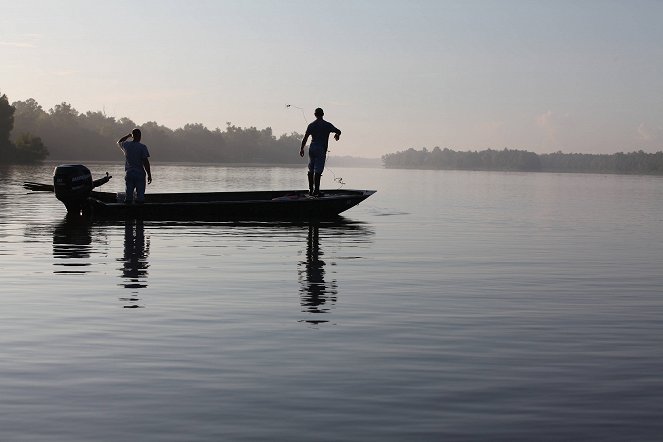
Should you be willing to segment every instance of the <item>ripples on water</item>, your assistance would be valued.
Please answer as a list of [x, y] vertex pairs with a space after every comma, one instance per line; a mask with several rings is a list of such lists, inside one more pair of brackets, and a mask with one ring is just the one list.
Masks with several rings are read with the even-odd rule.
[[[653, 177], [517, 174], [346, 169], [341, 172], [351, 188], [378, 188], [378, 193], [336, 221], [319, 223], [241, 223], [89, 222], [66, 220], [63, 206], [49, 194], [29, 194], [20, 187], [22, 180], [49, 182], [53, 166], [5, 168], [0, 171], [0, 253], [3, 305], [0, 327], [0, 440], [187, 440], [658, 440], [663, 432], [661, 421], [663, 349], [662, 294], [663, 180]], [[300, 169], [157, 166], [151, 191], [229, 190], [301, 187], [306, 175]], [[116, 175], [107, 190], [121, 190], [121, 171], [117, 165], [95, 165], [92, 173]]]

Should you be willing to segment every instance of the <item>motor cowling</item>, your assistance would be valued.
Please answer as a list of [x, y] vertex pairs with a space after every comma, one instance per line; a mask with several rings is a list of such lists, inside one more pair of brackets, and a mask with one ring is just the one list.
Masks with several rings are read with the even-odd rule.
[[55, 197], [65, 205], [69, 213], [80, 213], [84, 206], [94, 186], [90, 170], [85, 166], [77, 164], [71, 164], [67, 165], [60, 165], [55, 168], [53, 177]]

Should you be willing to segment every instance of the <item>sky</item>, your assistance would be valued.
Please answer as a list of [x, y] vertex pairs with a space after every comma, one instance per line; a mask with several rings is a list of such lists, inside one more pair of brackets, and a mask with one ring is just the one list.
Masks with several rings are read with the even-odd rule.
[[128, 117], [138, 124], [153, 121], [174, 129], [192, 122], [223, 130], [228, 122], [241, 127], [272, 128], [275, 135], [304, 131], [316, 107], [323, 107], [326, 118], [344, 132], [339, 142], [331, 141], [330, 154], [373, 157], [410, 148], [447, 147], [454, 150], [523, 149], [539, 153], [555, 152], [602, 153], [663, 150], [663, 1], [559, 0], [434, 1], [346, 0], [324, 1], [275, 0], [157, 1], [0, 0], [0, 94], [6, 94], [10, 102], [34, 98], [46, 110], [65, 101], [80, 112], [100, 111], [117, 118]]

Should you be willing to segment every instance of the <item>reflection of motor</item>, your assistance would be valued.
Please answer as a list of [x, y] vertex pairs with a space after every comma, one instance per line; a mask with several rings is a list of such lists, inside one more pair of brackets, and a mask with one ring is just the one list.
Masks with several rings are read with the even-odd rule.
[[111, 176], [107, 172], [105, 177], [93, 181], [89, 168], [82, 165], [60, 165], [55, 168], [53, 177], [55, 197], [59, 200], [66, 206], [68, 213], [73, 214], [80, 214], [81, 211], [86, 209], [86, 201], [93, 188], [103, 185], [110, 180]]
[[93, 248], [92, 243], [91, 226], [89, 222], [81, 218], [73, 218], [67, 217], [54, 228], [53, 235], [53, 257], [67, 260], [63, 263], [58, 264], [65, 266], [71, 266], [90, 265], [88, 264], [82, 264], [76, 259], [89, 259]]

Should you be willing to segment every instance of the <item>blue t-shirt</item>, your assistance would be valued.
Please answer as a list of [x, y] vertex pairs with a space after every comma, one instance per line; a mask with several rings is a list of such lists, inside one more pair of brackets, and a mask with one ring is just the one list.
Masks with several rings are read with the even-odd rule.
[[133, 141], [125, 141], [120, 145], [125, 154], [125, 171], [129, 172], [130, 171], [145, 173], [143, 162], [144, 159], [150, 156], [147, 146], [139, 142]]
[[311, 144], [319, 144], [323, 146], [326, 152], [328, 147], [329, 135], [332, 133], [339, 133], [340, 131], [331, 123], [321, 119], [317, 119], [309, 124], [306, 131], [306, 135], [310, 135], [312, 138]]

